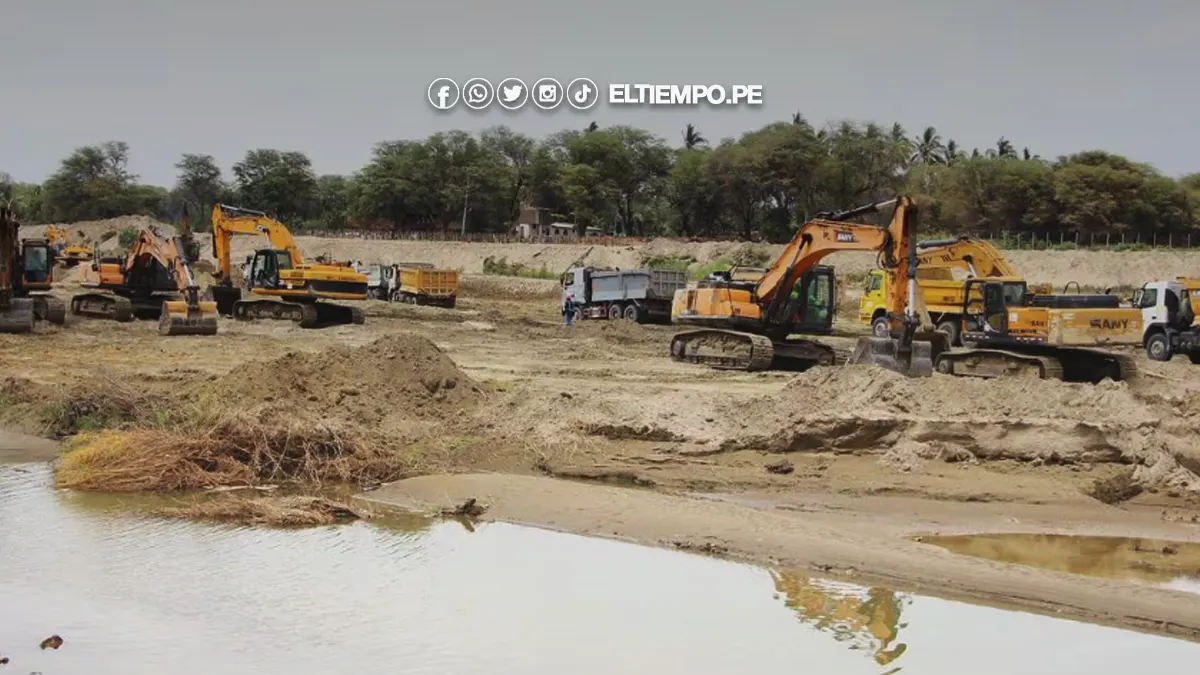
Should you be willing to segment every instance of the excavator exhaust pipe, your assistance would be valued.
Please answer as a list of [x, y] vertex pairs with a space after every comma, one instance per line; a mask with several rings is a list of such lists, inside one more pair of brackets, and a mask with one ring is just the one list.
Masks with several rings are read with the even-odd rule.
[[213, 301], [201, 301], [190, 307], [186, 300], [164, 302], [159, 324], [159, 334], [166, 336], [193, 335], [215, 335], [218, 331], [218, 320], [217, 303]]
[[859, 339], [853, 352], [845, 365], [871, 364], [911, 377], [929, 377], [933, 374], [937, 357], [949, 348], [946, 334], [936, 331], [927, 333], [915, 335], [908, 346], [904, 347], [904, 340], [888, 337], [868, 337]]

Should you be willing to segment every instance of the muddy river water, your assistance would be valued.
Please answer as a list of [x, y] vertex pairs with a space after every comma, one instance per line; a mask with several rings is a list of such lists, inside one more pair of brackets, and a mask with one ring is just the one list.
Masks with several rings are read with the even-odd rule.
[[[0, 655], [11, 659], [3, 671], [49, 675], [159, 673], [489, 673], [913, 673], [1127, 673], [1135, 670], [1189, 672], [1200, 659], [1200, 644], [1063, 620], [838, 583], [676, 552], [501, 524], [466, 527], [456, 521], [391, 520], [288, 531], [158, 519], [145, 511], [157, 503], [140, 498], [85, 495], [55, 491], [45, 464], [0, 465]], [[59, 650], [41, 650], [38, 643], [56, 633], [65, 641]]]

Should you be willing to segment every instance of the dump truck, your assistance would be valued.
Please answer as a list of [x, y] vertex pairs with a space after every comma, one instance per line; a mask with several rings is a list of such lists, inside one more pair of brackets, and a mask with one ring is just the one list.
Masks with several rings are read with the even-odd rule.
[[355, 268], [368, 278], [368, 298], [422, 305], [432, 305], [455, 308], [460, 279], [459, 271], [452, 269], [436, 268], [430, 263], [401, 263], [397, 264], [362, 266]]
[[670, 323], [672, 301], [676, 291], [683, 289], [688, 285], [686, 271], [646, 268], [624, 270], [586, 266], [569, 268], [561, 278], [564, 293], [570, 294], [575, 304], [575, 319], [625, 319], [639, 323], [654, 322]]
[[1200, 280], [1181, 277], [1171, 281], [1149, 281], [1134, 293], [1133, 305], [1141, 310], [1143, 327], [1143, 347], [1149, 359], [1157, 361], [1169, 361], [1177, 354], [1186, 354], [1193, 364], [1200, 364], [1200, 326], [1195, 324], [1200, 302]]

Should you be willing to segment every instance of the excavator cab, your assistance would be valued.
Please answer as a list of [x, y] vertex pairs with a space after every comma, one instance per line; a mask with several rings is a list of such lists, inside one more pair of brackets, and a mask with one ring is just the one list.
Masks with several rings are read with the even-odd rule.
[[835, 314], [835, 272], [832, 266], [818, 265], [804, 274], [795, 285], [790, 298], [788, 310], [794, 313], [792, 333], [800, 334], [827, 335], [833, 333], [833, 322]]
[[52, 282], [52, 271], [56, 256], [54, 248], [45, 240], [27, 240], [22, 243], [22, 271], [21, 280], [27, 290], [44, 290], [49, 289]]
[[273, 289], [282, 287], [280, 272], [284, 270], [289, 270], [293, 268], [290, 252], [273, 249], [260, 249], [255, 252], [251, 268], [251, 288], [260, 288]]

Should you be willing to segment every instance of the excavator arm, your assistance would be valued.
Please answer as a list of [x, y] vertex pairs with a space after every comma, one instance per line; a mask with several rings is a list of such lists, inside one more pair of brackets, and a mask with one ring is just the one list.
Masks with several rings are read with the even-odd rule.
[[286, 227], [263, 212], [219, 204], [214, 206], [212, 214], [212, 236], [214, 256], [218, 262], [219, 281], [226, 286], [233, 283], [231, 250], [232, 236], [236, 234], [265, 235], [273, 249], [287, 252], [291, 257], [292, 263], [297, 266], [305, 263], [299, 248], [290, 232]]
[[1019, 277], [1019, 273], [1009, 264], [1000, 251], [986, 241], [965, 235], [953, 239], [931, 240], [919, 242], [917, 254], [918, 266], [922, 268], [937, 267], [965, 269], [972, 277]]
[[[898, 274], [895, 292], [904, 293], [911, 273], [901, 262], [909, 248], [915, 244], [914, 236], [916, 211], [913, 203], [907, 196], [893, 199], [838, 213], [822, 214], [804, 224], [757, 284], [755, 295], [764, 309], [762, 318], [772, 324], [786, 321], [786, 296], [803, 275], [827, 256], [838, 251], [878, 251], [881, 266]], [[893, 206], [892, 217], [886, 226], [849, 222], [854, 218], [882, 211]], [[889, 311], [900, 310], [909, 304], [902, 295], [889, 301]]]

